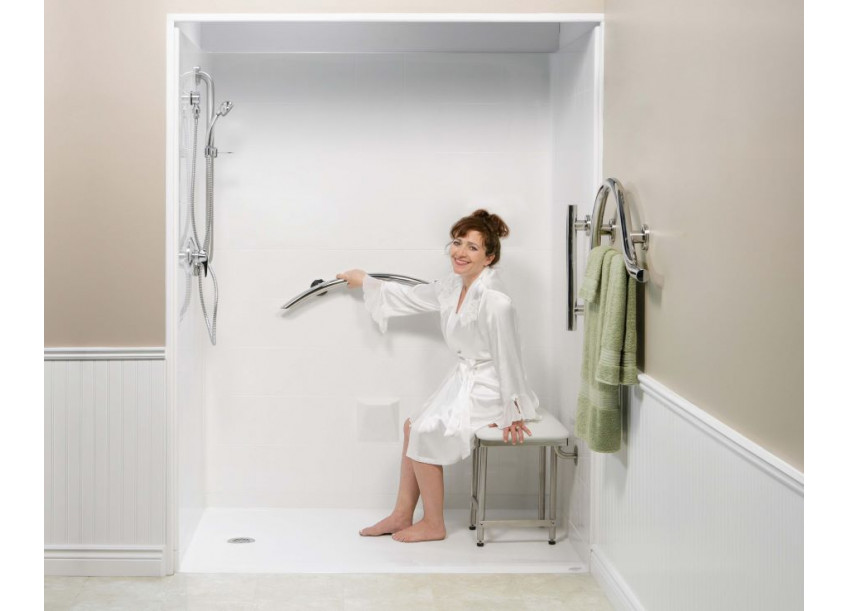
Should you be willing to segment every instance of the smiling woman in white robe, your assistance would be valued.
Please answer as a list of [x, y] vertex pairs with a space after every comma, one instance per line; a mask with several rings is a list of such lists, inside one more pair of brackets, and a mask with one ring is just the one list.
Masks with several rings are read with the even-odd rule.
[[[405, 422], [400, 484], [395, 508], [388, 517], [359, 532], [363, 537], [390, 534], [398, 541], [410, 542], [438, 540], [446, 536], [443, 507], [444, 491], [443, 466], [458, 462], [471, 454], [475, 432], [485, 426], [496, 426], [502, 430], [505, 442], [522, 443], [525, 435], [531, 434], [524, 421], [537, 419], [538, 398], [528, 386], [522, 359], [515, 310], [497, 272], [491, 268], [500, 258], [500, 238], [509, 235], [509, 229], [499, 216], [478, 210], [455, 223], [451, 230], [450, 254], [453, 273], [441, 281], [410, 287], [374, 279], [361, 270], [352, 270], [336, 275], [352, 288], [363, 287], [366, 307], [382, 331], [386, 331], [388, 317], [440, 311], [442, 332], [449, 348], [456, 354], [456, 364], [433, 395], [426, 401], [419, 413]], [[419, 497], [424, 501], [424, 517], [417, 523], [411, 523]]]
[[412, 417], [407, 457], [428, 464], [449, 465], [468, 457], [472, 452], [474, 432], [493, 423], [500, 429], [509, 428], [513, 422], [535, 419], [539, 400], [528, 386], [522, 361], [515, 309], [496, 270], [486, 266], [473, 282], [457, 314], [457, 306], [463, 286], [462, 278], [455, 273], [441, 281], [410, 287], [365, 276], [363, 286], [366, 306], [382, 331], [386, 331], [386, 320], [391, 317], [433, 311], [440, 311], [442, 333], [449, 348], [457, 356], [457, 363], [416, 416]]

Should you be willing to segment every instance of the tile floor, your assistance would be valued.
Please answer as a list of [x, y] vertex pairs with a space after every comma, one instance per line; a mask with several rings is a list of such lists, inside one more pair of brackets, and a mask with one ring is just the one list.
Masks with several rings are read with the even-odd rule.
[[590, 573], [570, 574], [211, 574], [179, 573], [168, 577], [69, 577], [45, 576], [45, 611], [121, 610], [146, 611], [194, 610], [201, 611], [286, 610], [369, 611], [462, 610], [522, 610], [613, 611], [612, 606]]

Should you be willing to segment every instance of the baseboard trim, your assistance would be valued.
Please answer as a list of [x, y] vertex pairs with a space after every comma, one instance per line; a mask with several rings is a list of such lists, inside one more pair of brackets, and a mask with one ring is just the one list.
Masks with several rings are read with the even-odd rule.
[[44, 360], [161, 360], [165, 360], [165, 347], [44, 347]]
[[619, 573], [596, 546], [591, 546], [590, 551], [590, 560], [589, 565], [591, 573], [599, 583], [616, 611], [646, 611]]
[[164, 546], [107, 546], [103, 545], [65, 546], [45, 546], [44, 575], [76, 576], [165, 576], [164, 555]]

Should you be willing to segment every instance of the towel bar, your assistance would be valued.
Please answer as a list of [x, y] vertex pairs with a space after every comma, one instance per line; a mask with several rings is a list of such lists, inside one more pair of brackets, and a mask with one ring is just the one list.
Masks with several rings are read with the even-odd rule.
[[[602, 235], [609, 235], [611, 243], [615, 242], [617, 230], [620, 226], [625, 267], [629, 275], [641, 283], [647, 283], [649, 276], [648, 271], [639, 266], [635, 251], [635, 244], [640, 244], [642, 251], [648, 251], [650, 231], [647, 225], [643, 224], [638, 232], [631, 231], [632, 224], [629, 211], [620, 182], [614, 178], [607, 178], [596, 193], [592, 214], [582, 218], [577, 218], [577, 205], [568, 205], [567, 255], [567, 299], [568, 303], [567, 330], [574, 330], [577, 315], [583, 313], [585, 307], [577, 302], [575, 280], [576, 276], [574, 267], [576, 231], [584, 231], [591, 239], [591, 248], [599, 247]], [[609, 223], [602, 223], [607, 199], [612, 191], [616, 204], [615, 216]]]

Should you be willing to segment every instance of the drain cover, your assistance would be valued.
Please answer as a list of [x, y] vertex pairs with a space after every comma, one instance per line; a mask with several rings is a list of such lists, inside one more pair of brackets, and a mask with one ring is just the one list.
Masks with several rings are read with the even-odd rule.
[[252, 543], [256, 541], [252, 538], [246, 537], [235, 537], [237, 538], [232, 538], [228, 540], [228, 543]]

